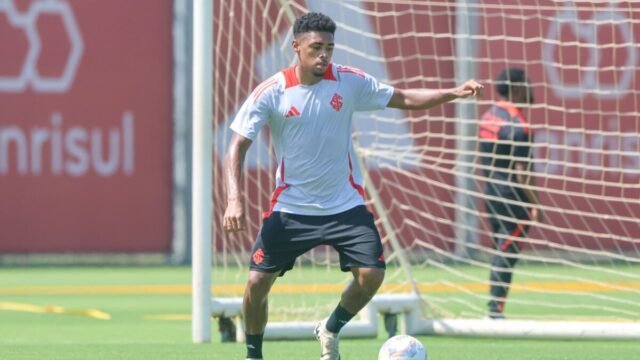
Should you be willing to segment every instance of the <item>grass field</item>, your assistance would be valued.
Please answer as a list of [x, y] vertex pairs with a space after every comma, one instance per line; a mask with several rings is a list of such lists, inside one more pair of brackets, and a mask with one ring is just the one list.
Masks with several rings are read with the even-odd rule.
[[[0, 268], [0, 309], [0, 348], [0, 359], [244, 359], [245, 352], [243, 344], [221, 344], [214, 323], [213, 344], [192, 344], [189, 315], [191, 311], [190, 285], [191, 273], [189, 268], [160, 267], [156, 268], [138, 267], [20, 268]], [[429, 337], [418, 337], [428, 349], [430, 359], [568, 359], [640, 359], [640, 341], [627, 341], [495, 339]], [[318, 344], [314, 341], [265, 342], [265, 354], [269, 360], [304, 359], [318, 359]], [[341, 344], [342, 359], [377, 359], [377, 351], [384, 340], [382, 332], [378, 339], [344, 339]], [[214, 271], [215, 283], [229, 286], [220, 288], [235, 294], [245, 275], [243, 270], [235, 271]], [[109, 320], [86, 316], [87, 309], [97, 309], [109, 315]], [[333, 304], [337, 296], [329, 286], [326, 296]], [[293, 273], [287, 281], [294, 283], [304, 280]], [[327, 276], [327, 283], [336, 282]], [[41, 312], [37, 311], [57, 311], [62, 313]]]

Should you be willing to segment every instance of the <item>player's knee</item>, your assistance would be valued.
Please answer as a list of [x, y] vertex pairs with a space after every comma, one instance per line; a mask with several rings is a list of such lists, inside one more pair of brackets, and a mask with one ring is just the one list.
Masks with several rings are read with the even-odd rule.
[[375, 268], [367, 269], [361, 273], [361, 287], [368, 293], [372, 296], [378, 289], [382, 283], [384, 279], [385, 273], [384, 269]]
[[509, 267], [511, 268], [515, 266], [519, 259], [520, 258], [516, 255], [510, 255], [512, 256], [507, 256], [505, 260], [508, 264]]
[[247, 295], [261, 297], [266, 297], [268, 294], [270, 289], [273, 282], [273, 278], [272, 274], [257, 272], [250, 272], [248, 280], [246, 286], [246, 291]]

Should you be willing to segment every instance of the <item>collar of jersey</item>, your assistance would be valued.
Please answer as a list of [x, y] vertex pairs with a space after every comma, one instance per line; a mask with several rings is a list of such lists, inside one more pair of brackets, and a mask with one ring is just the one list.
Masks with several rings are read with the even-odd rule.
[[[284, 89], [297, 86], [312, 86], [316, 84], [311, 85], [307, 85], [301, 84], [296, 74], [297, 65], [295, 65], [286, 69], [282, 71], [284, 75], [286, 84]], [[337, 81], [333, 73], [333, 63], [330, 63], [328, 66], [323, 78], [323, 80]]]

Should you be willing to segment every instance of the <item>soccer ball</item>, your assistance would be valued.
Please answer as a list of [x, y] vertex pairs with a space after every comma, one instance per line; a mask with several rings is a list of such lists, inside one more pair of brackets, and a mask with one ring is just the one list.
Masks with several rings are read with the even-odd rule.
[[406, 335], [397, 335], [387, 340], [382, 346], [379, 352], [378, 360], [427, 360], [427, 353], [425, 348], [421, 342], [412, 336]]

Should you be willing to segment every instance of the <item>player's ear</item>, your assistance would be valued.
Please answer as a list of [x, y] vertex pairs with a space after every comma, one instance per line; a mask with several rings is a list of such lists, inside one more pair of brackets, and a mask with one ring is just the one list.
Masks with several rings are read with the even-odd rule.
[[292, 41], [292, 47], [295, 53], [299, 54], [300, 50], [300, 46], [299, 42], [295, 39], [293, 40]]

